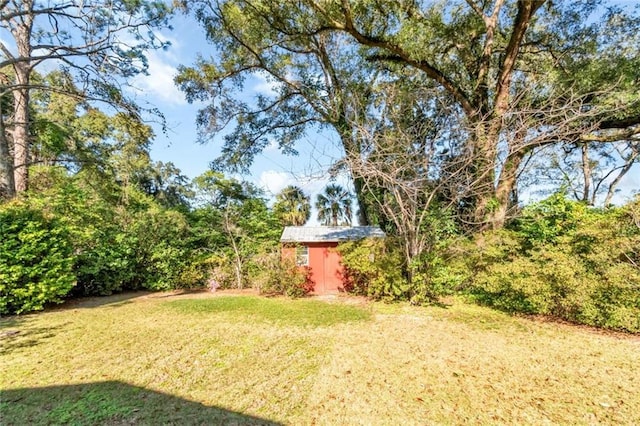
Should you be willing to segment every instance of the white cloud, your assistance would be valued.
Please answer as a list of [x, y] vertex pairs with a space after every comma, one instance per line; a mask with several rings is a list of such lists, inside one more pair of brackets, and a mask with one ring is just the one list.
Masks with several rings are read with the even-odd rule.
[[[284, 171], [268, 170], [260, 173], [256, 183], [261, 188], [270, 196], [274, 196], [288, 185], [294, 185], [299, 187], [314, 200], [316, 195], [321, 192], [330, 182], [330, 178], [328, 174], [307, 175], [303, 176]], [[349, 189], [350, 185], [349, 177], [340, 175], [334, 182]]]
[[183, 105], [187, 103], [183, 93], [176, 87], [173, 80], [177, 72], [177, 68], [172, 64], [175, 59], [170, 52], [159, 51], [155, 51], [148, 54], [148, 75], [139, 75], [134, 79], [133, 84], [140, 94], [149, 96], [165, 103], [175, 105]]
[[258, 186], [262, 188], [267, 194], [273, 196], [289, 185], [295, 184], [296, 182], [295, 178], [290, 173], [271, 170], [268, 170], [261, 173], [258, 179]]

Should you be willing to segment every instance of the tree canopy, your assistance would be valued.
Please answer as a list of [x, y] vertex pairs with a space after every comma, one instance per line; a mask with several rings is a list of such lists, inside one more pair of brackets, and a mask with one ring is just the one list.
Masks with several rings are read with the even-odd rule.
[[[214, 59], [201, 58], [193, 67], [184, 67], [176, 80], [191, 100], [211, 100], [198, 117], [203, 136], [213, 135], [229, 124], [233, 130], [225, 139], [222, 164], [245, 167], [273, 136], [285, 152], [295, 152], [295, 143], [313, 123], [329, 127], [341, 138], [346, 160], [361, 158], [366, 135], [359, 131], [370, 117], [377, 117], [386, 100], [376, 94], [385, 85], [410, 79], [429, 92], [416, 90], [414, 101], [448, 106], [457, 132], [441, 136], [450, 142], [440, 159], [441, 177], [456, 181], [444, 192], [455, 204], [460, 218], [471, 228], [500, 227], [517, 205], [518, 180], [531, 154], [548, 146], [568, 146], [589, 143], [627, 143], [638, 138], [640, 118], [637, 84], [639, 17], [634, 11], [592, 1], [579, 3], [567, 1], [523, 0], [428, 2], [378, 0], [320, 1], [308, 0], [284, 4], [269, 1], [221, 0], [213, 2], [189, 2], [186, 6], [204, 26], [215, 51], [226, 53]], [[258, 95], [254, 106], [239, 96], [246, 78], [257, 73], [264, 75], [278, 87], [274, 96]], [[370, 210], [364, 194], [362, 177], [350, 169], [365, 224]], [[427, 99], [419, 99], [420, 93], [429, 93]]]
[[276, 195], [276, 200], [273, 207], [274, 213], [283, 225], [288, 226], [302, 226], [308, 221], [311, 215], [311, 210], [310, 197], [304, 193], [302, 189], [293, 185], [289, 185]]

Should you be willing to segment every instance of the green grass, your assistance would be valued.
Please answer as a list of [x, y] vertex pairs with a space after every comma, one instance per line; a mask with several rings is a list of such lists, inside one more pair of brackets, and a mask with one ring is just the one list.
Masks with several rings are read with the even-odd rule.
[[535, 322], [453, 300], [446, 308], [316, 301], [205, 294], [184, 295], [157, 294], [90, 299], [38, 314], [1, 319], [0, 425], [47, 424], [512, 424], [639, 424], [640, 338], [551, 323]]
[[245, 296], [243, 297], [222, 297], [207, 299], [184, 299], [167, 302], [166, 305], [181, 314], [225, 315], [225, 320], [257, 322], [263, 322], [287, 326], [330, 326], [342, 323], [367, 320], [371, 318], [371, 313], [359, 307], [337, 304], [330, 304], [322, 301], [306, 300], [293, 301], [282, 299], [272, 299]]

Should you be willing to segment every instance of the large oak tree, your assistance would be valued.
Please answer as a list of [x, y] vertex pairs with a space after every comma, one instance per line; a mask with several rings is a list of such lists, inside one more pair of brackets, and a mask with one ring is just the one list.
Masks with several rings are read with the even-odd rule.
[[[454, 160], [465, 169], [456, 173], [458, 192], [448, 194], [457, 201], [463, 219], [474, 227], [501, 227], [509, 213], [523, 161], [536, 148], [557, 144], [606, 143], [636, 138], [640, 130], [640, 101], [637, 90], [639, 53], [629, 46], [638, 46], [638, 16], [632, 11], [602, 6], [599, 1], [571, 2], [536, 0], [455, 1], [443, 2], [404, 0], [351, 0], [280, 2], [261, 0], [230, 0], [190, 4], [220, 56], [211, 60], [202, 59], [194, 68], [185, 69], [178, 80], [192, 99], [212, 98], [213, 102], [199, 117], [204, 131], [218, 130], [225, 125], [235, 125], [235, 131], [227, 139], [222, 153], [229, 158], [247, 158], [266, 145], [268, 136], [278, 136], [282, 147], [291, 149], [309, 121], [328, 124], [340, 134], [347, 158], [361, 156], [360, 141], [354, 136], [364, 114], [377, 114], [369, 96], [379, 78], [401, 77], [408, 69], [418, 73], [452, 100], [463, 118], [457, 125], [467, 135], [455, 154], [468, 160]], [[259, 96], [257, 106], [242, 100], [239, 94], [247, 75], [262, 71], [280, 85], [276, 97]], [[358, 200], [362, 204], [362, 183], [355, 183]]]

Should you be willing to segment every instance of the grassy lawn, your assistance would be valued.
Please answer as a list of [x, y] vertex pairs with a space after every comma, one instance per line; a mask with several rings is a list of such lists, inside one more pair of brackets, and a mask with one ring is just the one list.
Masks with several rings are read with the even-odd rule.
[[267, 299], [243, 295], [209, 295], [136, 294], [86, 300], [43, 313], [1, 319], [0, 424], [409, 424], [640, 424], [640, 337], [603, 333], [583, 328], [511, 317], [485, 308], [454, 302], [446, 308], [426, 308], [361, 302]]

